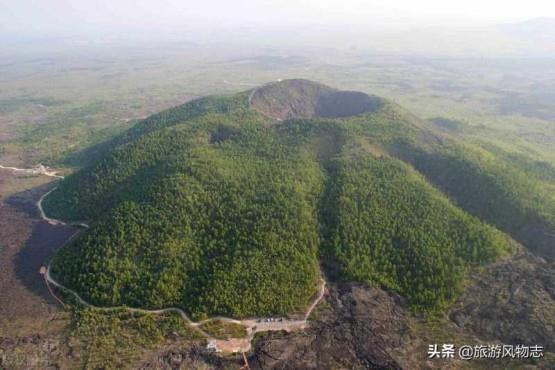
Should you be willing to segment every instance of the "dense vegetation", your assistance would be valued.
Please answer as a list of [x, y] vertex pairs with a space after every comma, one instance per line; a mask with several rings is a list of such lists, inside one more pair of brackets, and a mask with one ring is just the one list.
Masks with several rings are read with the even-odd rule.
[[402, 158], [404, 158], [459, 204], [465, 210], [506, 232], [542, 256], [555, 257], [555, 240], [549, 236], [555, 228], [555, 183], [553, 179], [553, 169], [547, 162], [534, 162], [522, 157], [509, 157], [505, 154], [494, 155], [492, 152], [466, 145], [444, 145], [440, 147], [424, 148], [412, 144], [404, 143], [399, 146]]
[[[53, 267], [55, 272], [62, 270], [61, 278], [64, 283], [77, 288], [89, 300], [106, 305], [126, 304], [151, 307], [180, 306], [197, 315], [208, 312], [241, 316], [266, 312], [285, 313], [303, 304], [314, 291], [318, 275], [316, 255], [318, 241], [317, 220], [313, 211], [321, 179], [318, 167], [313, 163], [308, 163], [300, 153], [289, 153], [264, 129], [253, 128], [215, 146], [195, 148], [176, 158], [164, 157], [163, 169], [152, 169], [132, 179], [142, 186], [114, 195], [122, 201], [100, 218], [93, 228], [75, 243], [61, 251]], [[135, 157], [128, 157], [130, 164]], [[284, 298], [276, 301], [276, 295]]]
[[188, 327], [179, 315], [175, 314], [159, 315], [132, 313], [126, 310], [108, 312], [87, 308], [75, 308], [72, 313], [72, 324], [68, 331], [68, 345], [71, 349], [72, 359], [76, 368], [93, 369], [130, 369], [136, 361], [140, 360], [143, 353], [163, 344], [175, 342], [180, 340], [203, 339], [198, 332]]
[[[490, 262], [514, 248], [510, 238], [479, 220], [491, 221], [490, 216], [472, 208], [472, 201], [460, 205], [476, 217], [461, 210], [399, 157], [412, 164], [459, 203], [458, 192], [442, 186], [444, 166], [432, 167], [441, 160], [478, 166], [483, 160], [479, 154], [487, 153], [495, 164], [495, 154], [475, 147], [476, 157], [467, 156], [463, 145], [438, 137], [413, 116], [392, 104], [383, 101], [374, 111], [342, 118], [307, 117], [282, 121], [271, 119], [272, 110], [249, 109], [247, 93], [229, 97], [201, 99], [151, 117], [113, 141], [113, 149], [94, 164], [67, 178], [43, 203], [49, 216], [63, 219], [93, 221], [93, 226], [56, 255], [51, 267], [56, 279], [79, 292], [86, 300], [99, 305], [127, 305], [154, 308], [180, 306], [197, 318], [215, 314], [242, 316], [288, 313], [305, 305], [316, 290], [320, 259], [324, 259], [329, 270], [341, 278], [379, 284], [405, 295], [416, 310], [433, 311], [445, 307], [456, 294], [468, 268]], [[495, 171], [485, 174], [492, 166], [480, 171], [464, 170], [457, 181], [472, 184], [489, 175], [519, 195], [523, 192], [518, 179], [525, 177], [519, 168], [505, 176]], [[549, 223], [549, 196], [541, 192], [535, 196], [543, 202], [529, 203], [543, 222]], [[507, 198], [499, 198], [492, 212], [504, 213], [514, 204]], [[485, 181], [478, 189], [492, 193], [500, 189]], [[295, 112], [280, 100], [279, 111]], [[271, 102], [271, 91], [265, 90], [265, 102]], [[294, 105], [304, 96], [296, 91]], [[305, 107], [315, 102], [300, 102]], [[439, 158], [432, 161], [428, 152]]]
[[456, 295], [467, 267], [486, 263], [509, 251], [507, 237], [457, 208], [406, 165], [397, 160], [381, 158], [377, 159], [366, 156], [350, 156], [337, 159], [331, 166], [334, 176], [329, 190], [328, 209], [331, 218], [329, 251], [339, 264], [343, 277], [349, 280], [375, 282], [399, 292], [410, 300], [417, 309], [441, 309]]

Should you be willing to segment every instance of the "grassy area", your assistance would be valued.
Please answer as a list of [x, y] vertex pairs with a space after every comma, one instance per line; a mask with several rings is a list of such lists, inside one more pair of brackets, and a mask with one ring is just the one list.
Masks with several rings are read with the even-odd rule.
[[231, 323], [227, 323], [220, 320], [214, 320], [205, 323], [201, 325], [202, 330], [209, 334], [215, 338], [219, 339], [238, 338], [243, 338], [247, 336], [247, 332], [246, 329], [243, 325]]
[[87, 308], [83, 309], [79, 308], [73, 310], [71, 327], [68, 334], [68, 343], [81, 366], [87, 369], [116, 369], [133, 368], [133, 364], [142, 358], [144, 354], [164, 344], [197, 340], [202, 340], [198, 333], [187, 326], [177, 314], [159, 315], [130, 313], [124, 310], [112, 312], [108, 312]]

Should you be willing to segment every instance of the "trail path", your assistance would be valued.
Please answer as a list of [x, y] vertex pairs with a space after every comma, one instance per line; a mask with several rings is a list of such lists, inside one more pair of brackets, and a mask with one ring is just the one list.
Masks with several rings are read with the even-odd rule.
[[[284, 318], [251, 318], [238, 320], [232, 318], [217, 316], [196, 322], [192, 321], [182, 309], [173, 307], [151, 310], [124, 306], [106, 307], [95, 306], [86, 301], [76, 292], [62, 285], [51, 276], [50, 264], [44, 273], [44, 277], [47, 284], [50, 284], [73, 295], [81, 305], [92, 308], [104, 311], [115, 311], [124, 309], [133, 312], [159, 315], [173, 312], [178, 314], [185, 322], [196, 330], [208, 340], [214, 342], [221, 351], [228, 352], [248, 352], [251, 348], [251, 343], [254, 336], [257, 332], [278, 331], [288, 331], [301, 330], [307, 327], [309, 316], [324, 296], [326, 291], [326, 281], [320, 276], [318, 292], [314, 300], [310, 305], [304, 315], [303, 319], [295, 320]], [[241, 338], [226, 340], [219, 340], [213, 337], [202, 329], [202, 325], [212, 321], [220, 321], [226, 323], [246, 326], [247, 335], [245, 338]], [[7, 167], [0, 165], [0, 169], [7, 169], [16, 172], [22, 172], [34, 175], [43, 175], [63, 179], [63, 176], [57, 175], [55, 171], [48, 170], [47, 167], [40, 165], [36, 168], [32, 169], [24, 169], [13, 167]], [[36, 204], [42, 219], [53, 225], [68, 225], [63, 221], [47, 217], [43, 209], [42, 203], [45, 198], [57, 188], [55, 187], [42, 195]], [[87, 228], [90, 226], [82, 222], [70, 225]], [[67, 243], [80, 233], [76, 232], [66, 243]]]
[[89, 225], [85, 223], [69, 223], [69, 224], [63, 221], [55, 219], [50, 218], [46, 215], [42, 206], [42, 203], [45, 198], [54, 191], [58, 187], [54, 187], [54, 188], [42, 195], [36, 204], [42, 219], [53, 225], [66, 225], [77, 226], [85, 228], [89, 228]]
[[60, 175], [59, 174], [58, 176], [56, 171], [51, 171], [47, 168], [49, 167], [44, 166], [40, 164], [35, 168], [27, 169], [0, 165], [0, 169], [4, 169], [13, 171], [14, 172], [21, 172], [32, 175], [43, 175], [56, 178], [63, 179], [64, 177]]
[[[219, 347], [226, 349], [230, 352], [248, 352], [251, 348], [251, 343], [254, 336], [257, 332], [278, 331], [285, 331], [287, 332], [305, 329], [308, 323], [308, 318], [314, 309], [324, 297], [326, 284], [324, 279], [320, 277], [319, 289], [318, 294], [307, 310], [302, 320], [292, 320], [284, 318], [271, 320], [270, 322], [268, 318], [257, 318], [243, 319], [239, 320], [231, 318], [219, 316], [196, 322], [190, 319], [188, 315], [180, 308], [172, 307], [152, 310], [123, 306], [103, 307], [95, 306], [86, 301], [78, 295], [78, 293], [62, 285], [53, 278], [50, 273], [50, 266], [48, 265], [45, 277], [47, 282], [73, 295], [78, 301], [83, 306], [105, 311], [115, 311], [124, 309], [133, 312], [159, 315], [173, 312], [176, 313], [188, 324], [209, 340], [215, 341]], [[247, 335], [245, 338], [240, 338], [228, 340], [219, 340], [213, 337], [202, 329], [202, 325], [214, 321], [220, 321], [225, 323], [242, 325], [246, 327]]]

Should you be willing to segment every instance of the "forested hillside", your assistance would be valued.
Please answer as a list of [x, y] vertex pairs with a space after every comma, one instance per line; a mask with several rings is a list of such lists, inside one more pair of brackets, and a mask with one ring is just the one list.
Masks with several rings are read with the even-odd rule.
[[405, 159], [454, 200], [463, 209], [506, 232], [541, 256], [555, 258], [555, 238], [552, 233], [555, 228], [555, 182], [552, 177], [553, 168], [547, 163], [531, 163], [520, 157], [515, 160], [502, 155], [467, 145], [453, 144], [424, 148], [404, 141], [397, 148], [401, 158]]
[[374, 282], [397, 291], [410, 300], [416, 308], [424, 310], [445, 308], [446, 304], [453, 299], [459, 290], [461, 281], [469, 267], [489, 263], [511, 250], [506, 236], [452, 205], [447, 198], [433, 188], [405, 164], [397, 160], [388, 158], [375, 158], [358, 154], [339, 157], [330, 166], [334, 174], [330, 189], [327, 211], [330, 215], [328, 252], [339, 264], [342, 277], [348, 280]]
[[[57, 254], [52, 263], [53, 276], [94, 304], [158, 308], [178, 305], [196, 317], [219, 314], [239, 317], [268, 314], [285, 314], [306, 305], [316, 288], [321, 261], [328, 277], [377, 284], [403, 294], [417, 311], [439, 311], [448, 305], [460, 290], [467, 272], [473, 267], [489, 263], [516, 250], [516, 243], [494, 225], [534, 250], [553, 254], [553, 239], [539, 249], [536, 238], [529, 242], [519, 234], [523, 228], [543, 227], [546, 232], [553, 229], [552, 179], [534, 177], [517, 165], [512, 165], [500, 154], [439, 136], [417, 119], [395, 105], [375, 97], [360, 97], [360, 93], [342, 92], [301, 80], [265, 85], [262, 91], [233, 96], [204, 98], [148, 118], [114, 141], [113, 148], [94, 164], [68, 177], [42, 204], [50, 217], [93, 222], [91, 227]], [[351, 104], [340, 103], [351, 96], [355, 99]], [[323, 104], [331, 99], [341, 104]]]
[[[151, 162], [147, 171], [118, 167], [134, 175], [123, 181], [130, 186], [110, 195], [111, 202], [117, 198], [117, 205], [105, 213], [89, 232], [57, 256], [53, 269], [68, 286], [76, 287], [89, 300], [105, 305], [128, 305], [154, 307], [181, 306], [199, 318], [205, 313], [224, 313], [235, 317], [270, 312], [284, 314], [304, 305], [315, 291], [318, 278], [318, 224], [314, 210], [322, 182], [322, 174], [316, 163], [310, 161], [306, 155], [281, 142], [263, 127], [250, 127], [242, 130], [226, 140], [203, 146], [191, 146], [176, 153], [177, 146], [170, 147], [160, 162]], [[131, 147], [127, 153], [128, 163], [139, 162], [141, 153], [148, 157], [150, 153], [137, 152]], [[100, 184], [102, 191], [93, 195], [87, 217], [97, 216], [94, 205], [106, 185]], [[169, 136], [180, 138], [173, 129]]]

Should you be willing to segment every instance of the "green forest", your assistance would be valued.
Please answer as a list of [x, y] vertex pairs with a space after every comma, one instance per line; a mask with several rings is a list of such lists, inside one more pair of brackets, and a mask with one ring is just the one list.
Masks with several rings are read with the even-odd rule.
[[329, 243], [326, 250], [340, 266], [342, 278], [349, 281], [365, 281], [389, 288], [408, 298], [416, 310], [441, 310], [456, 296], [463, 278], [469, 267], [486, 264], [511, 251], [511, 244], [506, 236], [452, 205], [446, 197], [426, 183], [420, 175], [399, 160], [356, 155], [341, 157], [332, 164], [335, 175], [330, 185], [328, 202], [329, 222]]
[[[528, 225], [547, 231], [554, 229], [553, 179], [534, 175], [523, 160], [509, 167], [505, 154], [443, 137], [395, 104], [384, 102], [370, 112], [340, 118], [306, 117], [274, 120], [249, 106], [247, 93], [230, 96], [204, 98], [147, 118], [109, 143], [109, 149], [88, 166], [65, 179], [42, 203], [49, 218], [89, 222], [93, 226], [59, 251], [52, 261], [52, 276], [91, 303], [104, 306], [123, 305], [148, 308], [181, 307], [197, 319], [215, 315], [239, 317], [283, 315], [306, 306], [316, 291], [320, 272], [331, 278], [379, 285], [405, 296], [416, 312], [439, 312], [458, 295], [469, 269], [492, 262], [517, 250], [511, 236], [536, 252], [553, 253], [545, 239], [532, 237], [525, 232]], [[271, 101], [271, 90], [265, 92], [265, 101]]]

